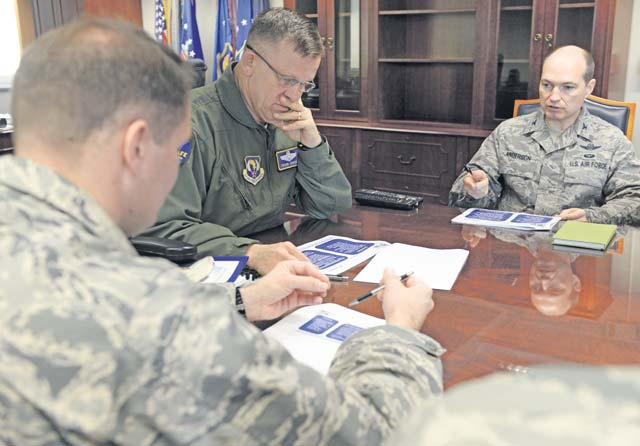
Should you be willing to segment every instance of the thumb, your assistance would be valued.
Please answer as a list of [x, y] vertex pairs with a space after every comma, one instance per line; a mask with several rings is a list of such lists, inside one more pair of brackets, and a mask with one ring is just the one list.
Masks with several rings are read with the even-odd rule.
[[486, 175], [485, 172], [479, 169], [474, 169], [476, 170], [472, 170], [471, 174], [474, 181], [476, 182], [480, 182], [486, 179]]

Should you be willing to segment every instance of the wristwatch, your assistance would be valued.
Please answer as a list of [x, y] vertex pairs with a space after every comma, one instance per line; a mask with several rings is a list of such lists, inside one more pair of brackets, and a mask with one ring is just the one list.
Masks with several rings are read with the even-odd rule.
[[235, 305], [236, 309], [241, 316], [246, 317], [246, 311], [244, 301], [241, 294], [240, 289], [240, 287], [236, 287], [235, 292]]
[[324, 135], [320, 135], [321, 137], [321, 141], [318, 145], [314, 147], [310, 147], [306, 146], [301, 142], [298, 142], [297, 147], [299, 150], [304, 151], [312, 150], [319, 147], [328, 141]]

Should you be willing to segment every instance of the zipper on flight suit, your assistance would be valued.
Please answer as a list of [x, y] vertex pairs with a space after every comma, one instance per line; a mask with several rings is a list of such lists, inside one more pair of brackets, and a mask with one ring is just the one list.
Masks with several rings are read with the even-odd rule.
[[225, 164], [223, 162], [222, 165], [222, 169], [223, 175], [227, 178], [229, 178], [233, 188], [237, 194], [238, 195], [240, 196], [242, 204], [244, 208], [244, 209], [248, 211], [252, 209], [252, 207], [249, 201], [242, 192], [240, 188], [238, 186], [235, 181], [231, 180], [232, 177], [230, 176]]

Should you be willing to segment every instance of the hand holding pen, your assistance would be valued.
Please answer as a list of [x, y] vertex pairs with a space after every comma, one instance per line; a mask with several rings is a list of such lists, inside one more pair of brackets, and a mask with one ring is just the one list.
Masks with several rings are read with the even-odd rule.
[[[367, 293], [356, 298], [349, 303], [349, 306], [353, 306], [358, 304], [367, 299], [377, 294], [383, 290], [387, 285], [383, 284], [375, 288]], [[400, 282], [406, 281], [414, 272], [409, 272], [404, 274], [399, 278]]]
[[475, 199], [480, 199], [487, 195], [489, 189], [488, 188], [489, 183], [487, 174], [481, 169], [466, 165], [465, 164], [464, 169], [468, 174], [464, 176], [463, 183], [465, 192]]
[[382, 300], [382, 306], [387, 324], [415, 330], [420, 330], [428, 313], [433, 309], [434, 305], [432, 297], [432, 290], [414, 275], [408, 275], [404, 282], [388, 267], [384, 273], [382, 283], [385, 287], [376, 294]]

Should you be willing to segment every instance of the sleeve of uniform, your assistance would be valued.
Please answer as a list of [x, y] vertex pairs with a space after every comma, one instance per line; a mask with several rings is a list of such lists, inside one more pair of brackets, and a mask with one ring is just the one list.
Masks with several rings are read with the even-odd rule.
[[[385, 326], [363, 331], [344, 343], [338, 352], [328, 377], [298, 363], [278, 344], [267, 338], [237, 314], [228, 303], [230, 288], [210, 284], [192, 293], [187, 302], [155, 323], [162, 337], [153, 362], [157, 372], [139, 397], [142, 401], [131, 402], [130, 407], [144, 407], [145, 425], [158, 430], [157, 436], [171, 439], [176, 444], [316, 445], [358, 445], [381, 444], [398, 422], [409, 414], [417, 402], [442, 393], [441, 363], [438, 357], [444, 350], [431, 338], [395, 327]], [[148, 338], [155, 333], [147, 325], [139, 334]], [[162, 305], [156, 301], [153, 308]]]
[[613, 155], [611, 163], [612, 168], [608, 179], [604, 186], [603, 191], [605, 202], [601, 207], [586, 208], [587, 220], [596, 223], [606, 223], [620, 225], [640, 225], [640, 160], [636, 155], [632, 143], [620, 133], [618, 147]]
[[329, 145], [328, 141], [323, 137], [323, 142], [319, 147], [305, 150], [298, 150], [298, 164], [296, 176], [297, 189], [295, 199], [296, 203], [304, 212], [312, 217], [322, 219], [352, 207], [351, 186]]
[[499, 180], [500, 176], [499, 166], [497, 153], [499, 149], [499, 141], [498, 128], [487, 137], [479, 149], [473, 157], [467, 164], [470, 168], [478, 168], [483, 170], [489, 177], [489, 190], [486, 196], [478, 200], [465, 193], [463, 180], [467, 173], [464, 170], [453, 183], [449, 196], [448, 203], [449, 207], [470, 208], [472, 207], [489, 209], [496, 208], [502, 192], [502, 186]]
[[194, 132], [191, 139], [191, 154], [184, 164], [180, 166], [179, 174], [175, 185], [159, 213], [158, 220], [153, 227], [145, 231], [144, 235], [149, 235], [181, 240], [198, 246], [199, 254], [210, 255], [239, 255], [244, 254], [249, 245], [259, 242], [248, 238], [238, 237], [227, 227], [203, 221], [202, 216], [202, 204], [205, 199], [212, 169], [215, 162], [215, 141], [205, 141], [198, 134]]

